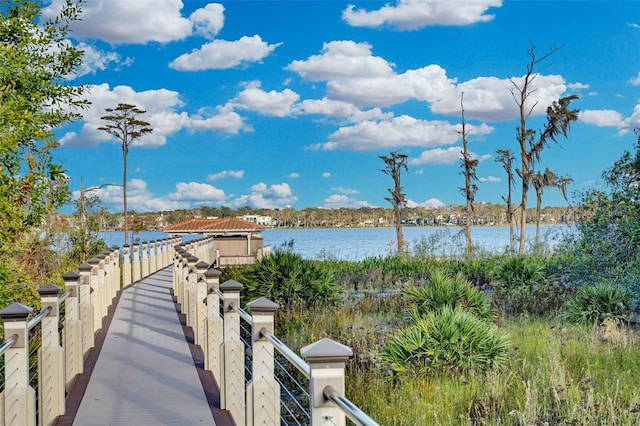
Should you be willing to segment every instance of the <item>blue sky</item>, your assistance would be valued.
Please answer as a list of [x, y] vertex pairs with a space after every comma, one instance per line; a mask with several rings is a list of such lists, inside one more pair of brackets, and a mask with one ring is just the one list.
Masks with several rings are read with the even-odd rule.
[[[571, 105], [581, 110], [579, 121], [573, 124], [568, 138], [542, 152], [542, 166], [573, 178], [569, 193], [601, 186], [601, 172], [635, 144], [633, 129], [640, 126], [640, 1], [443, 1], [409, 0], [384, 2], [302, 1], [275, 1], [85, 0], [82, 19], [72, 27], [72, 42], [85, 50], [85, 62], [71, 82], [88, 84], [91, 107], [83, 112], [84, 119], [58, 130], [61, 146], [54, 154], [70, 174], [72, 189], [122, 182], [122, 154], [118, 142], [98, 130], [106, 108], [128, 102], [148, 111], [141, 118], [149, 122], [154, 132], [136, 142], [129, 152], [128, 208], [141, 212], [212, 206], [276, 208], [391, 206], [385, 200], [392, 179], [380, 171], [385, 166], [379, 157], [395, 150], [408, 155], [408, 170], [401, 179], [410, 206], [463, 204], [460, 159], [460, 97], [463, 92], [470, 151], [480, 162], [476, 172], [480, 180], [476, 201], [501, 203], [507, 189], [505, 171], [495, 160], [497, 148], [519, 152], [515, 136], [518, 109], [510, 91], [525, 73], [532, 44], [538, 57], [558, 48], [539, 68], [532, 100], [531, 129], [542, 128], [546, 107], [560, 97], [575, 94], [581, 98]], [[121, 187], [107, 185], [95, 192], [111, 211], [122, 211]], [[557, 189], [546, 190], [543, 205], [566, 205]], [[49, 16], [63, 0], [52, 0], [44, 11]]]

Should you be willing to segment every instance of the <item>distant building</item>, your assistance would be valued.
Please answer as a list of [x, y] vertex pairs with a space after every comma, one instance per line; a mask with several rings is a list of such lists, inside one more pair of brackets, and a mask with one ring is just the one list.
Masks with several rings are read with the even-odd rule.
[[258, 259], [270, 253], [270, 246], [264, 247], [261, 233], [266, 226], [237, 218], [229, 218], [213, 219], [194, 219], [169, 226], [163, 230], [171, 236], [176, 235], [199, 234], [206, 236], [214, 236], [214, 248], [216, 252], [214, 266], [218, 268], [230, 266], [240, 266], [253, 264]]
[[242, 216], [239, 216], [238, 219], [239, 219], [265, 226], [273, 226], [274, 222], [273, 218], [271, 216], [251, 215], [246, 215]]

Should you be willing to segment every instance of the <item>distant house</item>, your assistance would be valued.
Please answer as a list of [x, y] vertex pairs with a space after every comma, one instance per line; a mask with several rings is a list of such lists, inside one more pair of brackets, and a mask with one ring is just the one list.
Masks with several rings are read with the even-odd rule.
[[238, 219], [244, 220], [265, 226], [273, 226], [273, 219], [271, 216], [251, 215], [245, 215], [243, 216], [239, 216]]
[[228, 217], [222, 218], [194, 219], [168, 226], [163, 230], [172, 236], [199, 234], [205, 236], [214, 236], [214, 248], [216, 252], [215, 267], [242, 266], [252, 264], [263, 256], [268, 255], [270, 251], [270, 246], [265, 247], [261, 232], [265, 230], [266, 226], [237, 218]]

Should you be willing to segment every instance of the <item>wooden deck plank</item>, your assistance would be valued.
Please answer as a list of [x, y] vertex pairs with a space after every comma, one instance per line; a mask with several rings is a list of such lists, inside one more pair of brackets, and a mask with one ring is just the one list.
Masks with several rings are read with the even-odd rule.
[[106, 425], [216, 425], [197, 369], [170, 291], [173, 270], [169, 267], [123, 290], [114, 313], [101, 350], [72, 424], [81, 426]]

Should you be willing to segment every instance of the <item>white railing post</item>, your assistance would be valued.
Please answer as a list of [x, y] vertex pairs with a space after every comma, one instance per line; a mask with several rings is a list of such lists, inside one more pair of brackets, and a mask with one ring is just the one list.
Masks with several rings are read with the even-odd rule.
[[197, 279], [195, 297], [196, 306], [195, 309], [194, 334], [194, 343], [204, 348], [206, 344], [206, 317], [207, 309], [206, 311], [207, 286], [205, 274], [209, 267], [208, 263], [201, 261], [195, 265], [197, 272]]
[[113, 302], [113, 300], [116, 296], [121, 287], [121, 276], [120, 255], [120, 251], [119, 246], [114, 245], [111, 249], [112, 269], [111, 274], [111, 295], [110, 306]]
[[88, 263], [92, 266], [91, 275], [92, 288], [95, 290], [91, 293], [91, 299], [94, 311], [94, 332], [96, 332], [102, 327], [102, 323], [104, 304], [104, 263], [98, 256], [89, 259]]
[[346, 362], [353, 354], [352, 350], [348, 347], [330, 339], [326, 338], [301, 349], [300, 353], [310, 366], [311, 373], [309, 386], [311, 418], [311, 426], [337, 425], [342, 426], [346, 425], [346, 417], [344, 412], [333, 402], [326, 399], [324, 395], [324, 389], [328, 386], [332, 387], [343, 395], [345, 391], [344, 371]]
[[177, 247], [181, 250], [176, 250], [173, 259], [173, 280], [172, 287], [173, 295], [178, 306], [177, 307], [178, 311], [181, 312], [181, 304], [180, 297], [181, 299], [180, 288], [180, 282], [182, 275], [182, 262], [181, 247]]
[[134, 243], [133, 246], [132, 272], [132, 282], [138, 282], [141, 278], [141, 265], [139, 247], [139, 243]]
[[240, 292], [243, 287], [238, 281], [229, 280], [219, 286], [224, 295], [224, 341], [222, 350], [223, 354], [223, 382], [221, 386], [221, 408], [229, 411], [236, 425], [245, 425], [245, 416], [246, 412], [245, 401], [245, 371], [244, 360], [245, 354], [244, 345], [240, 338], [240, 314], [231, 307], [240, 307]]
[[40, 424], [44, 426], [49, 426], [54, 424], [57, 417], [65, 413], [65, 393], [64, 350], [60, 344], [59, 321], [59, 307], [58, 298], [61, 288], [53, 284], [48, 284], [37, 289], [41, 299], [41, 311], [51, 308], [50, 312], [41, 320], [41, 347], [38, 353], [39, 362], [38, 367], [39, 412]]
[[91, 285], [91, 276], [92, 266], [89, 264], [83, 264], [79, 266], [79, 270], [81, 278], [80, 285], [80, 314], [82, 329], [82, 336], [83, 348], [82, 346], [83, 359], [91, 348], [95, 345], [95, 328], [94, 323], [95, 317], [94, 310], [95, 308], [92, 302], [92, 294], [94, 290]]
[[29, 335], [27, 327], [27, 319], [34, 309], [16, 302], [0, 311], [0, 317], [4, 323], [5, 341], [15, 335], [17, 341], [4, 353], [5, 363], [4, 370], [5, 382], [3, 394], [5, 407], [4, 414], [4, 424], [8, 426], [35, 426], [36, 414], [36, 405], [35, 390], [29, 385]]
[[190, 327], [195, 331], [194, 322], [195, 322], [197, 285], [198, 276], [196, 266], [198, 259], [196, 256], [189, 256], [187, 259], [188, 274], [186, 279], [185, 294], [186, 311], [182, 310], [186, 315], [186, 325]]
[[220, 385], [222, 384], [221, 365], [221, 354], [220, 350], [223, 339], [223, 321], [220, 315], [220, 299], [218, 294], [219, 288], [219, 279], [221, 275], [220, 271], [210, 267], [205, 273], [205, 277], [207, 284], [207, 296], [206, 347], [204, 351], [205, 355], [205, 369], [211, 371], [216, 382]]
[[168, 266], [169, 266], [168, 247], [168, 242], [167, 238], [164, 238], [160, 240], [158, 263], [159, 261], [159, 269], [162, 269]]
[[70, 293], [65, 303], [65, 313], [63, 334], [64, 340], [65, 362], [65, 388], [67, 392], [71, 390], [77, 376], [83, 373], [83, 354], [82, 331], [82, 323], [80, 319], [79, 296], [79, 287], [80, 275], [75, 272], [68, 272], [63, 275], [66, 290]]
[[152, 274], [156, 272], [157, 271], [157, 267], [156, 244], [155, 240], [150, 240], [149, 245], [150, 245], [149, 252], [149, 273]]
[[128, 286], [132, 283], [131, 258], [130, 248], [127, 243], [123, 248], [123, 253], [122, 286], [123, 288]]
[[274, 315], [278, 308], [278, 304], [262, 297], [246, 305], [250, 310], [252, 317], [252, 379], [247, 388], [247, 425], [276, 425], [280, 423], [280, 387], [275, 377], [274, 346], [262, 334], [267, 333], [274, 334]]
[[149, 268], [148, 247], [148, 243], [145, 241], [142, 242], [141, 259], [141, 278], [146, 278], [149, 274]]

